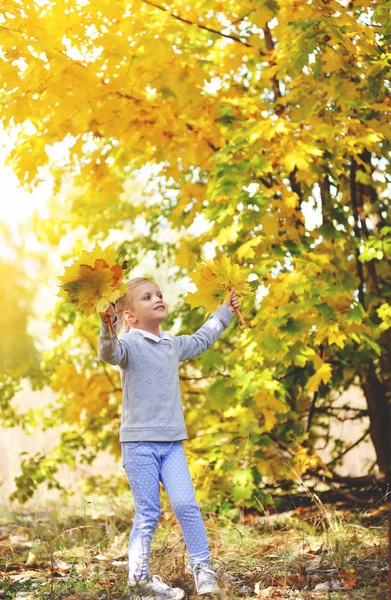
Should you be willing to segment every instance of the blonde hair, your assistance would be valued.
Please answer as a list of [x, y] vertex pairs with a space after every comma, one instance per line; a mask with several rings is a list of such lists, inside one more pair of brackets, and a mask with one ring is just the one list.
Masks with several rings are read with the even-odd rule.
[[118, 299], [115, 304], [115, 311], [117, 315], [119, 321], [119, 325], [121, 333], [125, 333], [129, 331], [132, 327], [126, 321], [123, 313], [131, 308], [132, 296], [134, 289], [140, 285], [146, 283], [150, 282], [155, 283], [151, 279], [143, 277], [136, 277], [124, 283], [128, 286], [128, 291]]

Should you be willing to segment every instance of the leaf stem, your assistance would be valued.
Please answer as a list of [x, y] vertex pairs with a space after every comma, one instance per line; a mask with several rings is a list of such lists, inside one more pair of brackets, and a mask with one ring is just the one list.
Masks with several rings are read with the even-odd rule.
[[109, 318], [107, 322], [108, 328], [109, 328], [110, 336], [112, 341], [112, 345], [114, 348], [114, 337], [118, 342], [118, 343], [122, 348], [122, 344], [118, 337], [117, 337], [111, 318]]
[[[239, 308], [234, 308], [233, 306], [237, 321], [238, 323], [240, 328], [246, 330], [248, 329], [248, 327], [245, 320], [240, 311]], [[228, 290], [231, 291], [232, 287], [229, 287]]]

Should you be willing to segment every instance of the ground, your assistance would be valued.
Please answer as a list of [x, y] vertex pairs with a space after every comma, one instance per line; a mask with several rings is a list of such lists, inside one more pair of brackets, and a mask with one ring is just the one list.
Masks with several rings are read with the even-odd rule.
[[[337, 506], [316, 505], [279, 514], [258, 514], [204, 515], [212, 552], [214, 567], [220, 577], [223, 600], [244, 598], [258, 600], [279, 599], [310, 600], [384, 600], [387, 596], [387, 512], [385, 507], [371, 505], [367, 510], [343, 509]], [[78, 510], [69, 511], [66, 506], [33, 511], [2, 511], [0, 525], [0, 600], [58, 599], [113, 600], [126, 599], [127, 546], [133, 511], [116, 501], [103, 509], [91, 508], [91, 504]], [[178, 525], [169, 510], [164, 510], [153, 541], [151, 572], [161, 575], [164, 580], [185, 589], [188, 598], [196, 599], [192, 579], [185, 574], [187, 557]]]

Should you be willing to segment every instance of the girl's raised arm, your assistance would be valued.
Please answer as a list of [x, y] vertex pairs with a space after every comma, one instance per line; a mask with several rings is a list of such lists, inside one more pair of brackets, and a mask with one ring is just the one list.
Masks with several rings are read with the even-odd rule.
[[219, 337], [228, 326], [230, 322], [234, 317], [234, 313], [228, 308], [227, 304], [221, 304], [215, 311], [211, 313], [207, 321], [192, 335], [181, 335], [174, 338], [177, 345], [178, 360], [180, 361], [188, 359], [200, 354], [212, 346]]
[[116, 336], [112, 338], [110, 332], [108, 321], [110, 318], [115, 332], [117, 334], [118, 323], [118, 319], [113, 308], [111, 306], [108, 310], [99, 314], [102, 319], [98, 341], [98, 355], [103, 361], [113, 365], [118, 365], [122, 368], [124, 368], [130, 363], [130, 350], [128, 345], [123, 338], [120, 344]]

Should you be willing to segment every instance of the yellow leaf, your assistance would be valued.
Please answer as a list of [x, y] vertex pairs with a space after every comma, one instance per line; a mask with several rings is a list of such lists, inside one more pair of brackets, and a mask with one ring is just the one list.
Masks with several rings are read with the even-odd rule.
[[262, 241], [262, 236], [258, 236], [251, 239], [246, 242], [239, 247], [236, 251], [236, 253], [239, 259], [240, 260], [248, 258], [249, 259], [255, 257], [255, 252], [252, 247], [258, 246]]
[[192, 308], [200, 306], [204, 306], [206, 312], [213, 312], [221, 302], [226, 294], [225, 292], [218, 288], [214, 289], [208, 288], [208, 290], [200, 290], [193, 293], [189, 293], [184, 297], [184, 301], [190, 304]]
[[251, 21], [259, 28], [263, 29], [266, 25], [266, 23], [274, 18], [274, 12], [266, 6], [257, 7], [255, 13], [251, 15]]
[[305, 387], [309, 392], [316, 392], [318, 389], [321, 381], [327, 384], [332, 375], [332, 367], [330, 363], [324, 363], [309, 380]]
[[241, 229], [241, 225], [233, 223], [228, 227], [226, 227], [220, 230], [216, 238], [217, 242], [221, 247], [228, 243], [232, 243], [236, 242], [239, 234], [239, 230]]
[[277, 420], [274, 412], [268, 409], [263, 409], [263, 415], [264, 419], [263, 428], [266, 431], [271, 431], [277, 422]]
[[100, 312], [105, 310], [110, 302], [114, 302], [122, 295], [128, 291], [127, 286], [121, 282], [123, 271], [120, 265], [115, 263], [116, 255], [113, 244], [104, 250], [97, 243], [91, 252], [83, 251], [79, 259], [70, 266], [65, 268], [65, 273], [58, 279], [62, 282], [57, 296], [75, 304], [77, 308], [88, 316], [94, 311]]
[[257, 392], [254, 397], [254, 401], [257, 407], [258, 407], [262, 410], [266, 408], [278, 413], [287, 413], [288, 409], [287, 405], [279, 399], [269, 390], [265, 388]]
[[193, 251], [194, 245], [194, 239], [190, 238], [181, 239], [178, 250], [176, 256], [176, 264], [180, 267], [187, 269], [192, 268], [194, 264], [196, 255]]
[[283, 161], [282, 161], [287, 171], [290, 172], [297, 166], [297, 168], [305, 171], [309, 169], [309, 164], [307, 160], [306, 161], [301, 152], [292, 151], [284, 156]]
[[250, 290], [243, 273], [243, 269], [238, 265], [232, 264], [227, 256], [223, 255], [221, 258], [210, 261], [203, 259], [194, 272], [190, 273], [189, 276], [196, 285], [198, 290], [194, 293], [188, 293], [183, 299], [193, 307], [204, 306], [207, 312], [212, 312], [222, 300], [229, 300], [229, 288], [233, 287], [238, 296], [245, 296]]
[[289, 191], [287, 190], [283, 192], [283, 199], [286, 205], [291, 208], [296, 208], [298, 204], [299, 200], [299, 195], [295, 192]]
[[317, 370], [321, 368], [323, 364], [323, 361], [320, 355], [318, 354], [314, 354], [313, 358], [312, 356], [312, 362], [313, 360], [315, 370]]
[[262, 216], [261, 222], [263, 229], [264, 233], [268, 235], [277, 235], [279, 231], [279, 224], [278, 219], [276, 216], [272, 215], [272, 216], [267, 215], [263, 217]]
[[343, 55], [332, 48], [329, 48], [322, 56], [323, 68], [326, 73], [335, 73], [341, 70], [347, 70], [347, 64], [345, 63]]
[[348, 337], [344, 334], [338, 331], [334, 332], [335, 331], [332, 331], [328, 333], [328, 339], [329, 345], [335, 343], [338, 347], [343, 348], [345, 344], [344, 342], [347, 338]]
[[274, 391], [280, 387], [280, 383], [276, 380], [272, 380], [263, 382], [264, 387], [254, 395], [254, 403], [263, 415], [264, 419], [262, 427], [265, 431], [270, 431], [277, 422], [276, 413], [281, 414], [285, 413], [289, 410], [288, 406], [274, 395]]
[[296, 478], [298, 475], [302, 475], [308, 469], [314, 469], [319, 466], [324, 467], [324, 463], [320, 457], [315, 453], [308, 448], [302, 446], [296, 453], [293, 459], [293, 465], [289, 472], [290, 476]]

